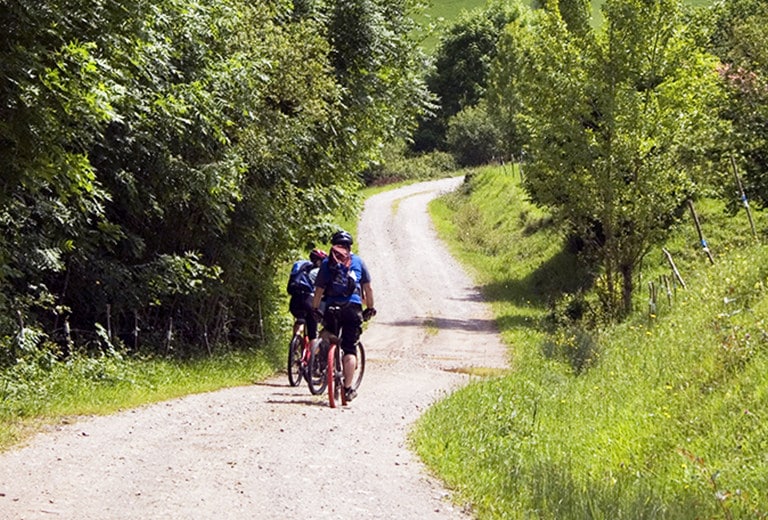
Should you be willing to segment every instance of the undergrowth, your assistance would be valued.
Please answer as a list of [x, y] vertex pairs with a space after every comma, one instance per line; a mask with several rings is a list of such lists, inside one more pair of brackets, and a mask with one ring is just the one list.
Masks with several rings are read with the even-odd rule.
[[672, 270], [661, 249], [652, 251], [645, 260], [635, 297], [635, 312], [621, 324], [605, 325], [589, 318], [591, 277], [568, 251], [566, 239], [545, 215], [527, 203], [512, 169], [489, 168], [473, 173], [463, 191], [435, 202], [431, 208], [441, 234], [472, 272], [493, 307], [502, 336], [510, 346], [513, 370], [506, 376], [479, 380], [432, 407], [414, 429], [412, 440], [422, 459], [464, 499], [472, 503], [478, 518], [635, 519], [767, 518], [768, 514], [768, 254], [765, 215], [757, 214], [759, 241], [752, 238], [744, 215], [726, 216], [720, 203], [709, 201], [696, 206], [716, 262], [711, 266], [700, 248], [694, 225], [680, 227], [666, 245], [686, 286], [660, 283]]

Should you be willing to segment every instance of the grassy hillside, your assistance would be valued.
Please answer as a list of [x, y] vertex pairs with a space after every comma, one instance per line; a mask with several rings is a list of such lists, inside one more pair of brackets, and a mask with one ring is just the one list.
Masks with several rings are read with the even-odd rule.
[[[477, 8], [483, 8], [486, 4], [488, 0], [432, 0], [420, 22], [425, 24], [436, 23], [440, 28], [443, 24], [454, 22], [458, 17], [462, 11], [471, 11]], [[603, 18], [600, 10], [605, 0], [592, 0], [593, 23], [597, 28], [602, 22]], [[432, 50], [436, 44], [438, 40], [437, 36], [431, 36], [425, 41], [424, 45], [428, 50]], [[712, 3], [712, 0], [685, 0], [687, 4], [697, 6], [708, 5]], [[534, 4], [534, 0], [520, 0], [525, 4], [530, 5]]]
[[694, 225], [683, 225], [667, 245], [687, 286], [674, 288], [668, 298], [663, 288], [650, 313], [649, 284], [672, 272], [660, 249], [647, 256], [636, 296], [636, 313], [624, 323], [595, 332], [573, 327], [555, 335], [546, 333], [551, 301], [586, 278], [563, 247], [563, 237], [543, 213], [526, 202], [512, 171], [492, 168], [475, 173], [462, 195], [452, 195], [432, 204], [441, 234], [473, 273], [493, 307], [501, 333], [511, 350], [513, 370], [504, 377], [478, 381], [431, 408], [413, 432], [414, 445], [427, 464], [474, 506], [479, 518], [630, 519], [765, 518], [768, 511], [768, 258], [766, 214], [756, 215], [761, 242], [752, 239], [744, 212], [727, 218], [717, 202], [702, 202], [697, 205], [705, 235], [716, 258], [711, 266], [700, 249]]

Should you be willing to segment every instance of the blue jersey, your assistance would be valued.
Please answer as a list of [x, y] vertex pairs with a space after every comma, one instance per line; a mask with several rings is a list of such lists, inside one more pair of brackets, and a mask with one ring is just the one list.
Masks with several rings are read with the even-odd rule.
[[316, 287], [324, 289], [325, 300], [327, 304], [344, 303], [356, 303], [362, 305], [361, 290], [361, 285], [371, 282], [370, 274], [362, 258], [354, 254], [350, 254], [351, 258], [351, 264], [349, 270], [349, 277], [354, 279], [355, 283], [355, 290], [348, 296], [333, 295], [330, 290], [333, 274], [327, 258], [323, 260], [318, 272], [315, 282]]

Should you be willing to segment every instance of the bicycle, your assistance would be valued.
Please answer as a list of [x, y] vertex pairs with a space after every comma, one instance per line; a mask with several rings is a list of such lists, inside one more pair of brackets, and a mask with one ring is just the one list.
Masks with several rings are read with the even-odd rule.
[[318, 372], [318, 368], [312, 359], [311, 355], [312, 349], [319, 350], [320, 346], [315, 342], [311, 342], [306, 332], [306, 321], [303, 319], [297, 319], [294, 323], [293, 332], [293, 336], [289, 345], [288, 364], [288, 374], [290, 386], [297, 387], [303, 378], [307, 381], [311, 394], [316, 395], [322, 393], [326, 387], [324, 373]]
[[[319, 385], [313, 389], [316, 383], [315, 378], [310, 378], [308, 382], [311, 392], [316, 395], [322, 392], [327, 386], [330, 407], [335, 408], [340, 397], [342, 406], [347, 404], [346, 394], [342, 391], [344, 387], [343, 362], [343, 353], [341, 349], [341, 337], [331, 333], [329, 329], [335, 329], [335, 317], [340, 310], [339, 306], [331, 306], [326, 313], [323, 324], [324, 328], [319, 335], [321, 339], [310, 352], [310, 366], [317, 370], [317, 375], [323, 379], [323, 389], [318, 391]], [[365, 370], [365, 350], [362, 342], [358, 341], [356, 345], [356, 356], [357, 362], [355, 374], [351, 388], [355, 390], [359, 389]]]

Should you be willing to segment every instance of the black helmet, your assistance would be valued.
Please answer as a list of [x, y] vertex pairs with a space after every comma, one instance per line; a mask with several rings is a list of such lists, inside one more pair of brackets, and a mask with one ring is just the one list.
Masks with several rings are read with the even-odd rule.
[[343, 230], [340, 230], [333, 235], [331, 239], [331, 245], [344, 245], [349, 248], [353, 243], [353, 239], [351, 235], [347, 232]]

